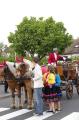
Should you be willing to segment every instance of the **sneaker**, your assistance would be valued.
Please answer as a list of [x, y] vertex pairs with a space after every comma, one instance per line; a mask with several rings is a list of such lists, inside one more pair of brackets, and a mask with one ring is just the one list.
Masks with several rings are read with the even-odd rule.
[[37, 113], [33, 113], [34, 117], [35, 116], [39, 115]]
[[38, 114], [36, 115], [38, 116], [42, 116], [44, 114], [42, 113]]

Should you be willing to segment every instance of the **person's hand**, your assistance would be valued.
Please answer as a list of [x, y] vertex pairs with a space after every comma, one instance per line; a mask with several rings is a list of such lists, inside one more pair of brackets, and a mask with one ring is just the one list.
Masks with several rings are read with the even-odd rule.
[[66, 61], [66, 59], [67, 58], [63, 57], [63, 60]]

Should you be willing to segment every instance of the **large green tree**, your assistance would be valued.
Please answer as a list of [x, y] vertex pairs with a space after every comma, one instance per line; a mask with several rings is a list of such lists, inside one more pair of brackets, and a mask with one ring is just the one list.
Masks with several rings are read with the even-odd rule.
[[22, 22], [18, 25], [17, 24], [17, 28], [14, 33], [10, 33], [10, 35], [8, 37], [9, 42], [13, 44], [10, 45], [12, 45], [14, 49], [18, 54], [25, 55], [25, 50], [30, 52], [31, 55], [34, 55], [34, 53], [38, 53], [38, 54], [40, 58], [40, 59], [44, 57], [46, 55], [53, 50], [54, 47], [57, 47], [61, 53], [68, 45], [70, 45], [72, 41], [72, 35], [69, 34], [64, 26], [65, 25], [61, 22], [56, 22], [52, 17], [46, 18], [48, 19], [43, 19], [43, 17], [42, 17], [38, 19], [37, 19], [34, 17], [29, 18], [25, 17], [24, 17]]

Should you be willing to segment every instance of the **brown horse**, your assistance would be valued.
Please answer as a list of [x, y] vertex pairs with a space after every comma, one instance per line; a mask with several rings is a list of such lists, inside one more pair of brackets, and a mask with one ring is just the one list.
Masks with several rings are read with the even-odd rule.
[[[12, 95], [12, 108], [15, 108], [16, 107], [15, 102], [15, 92], [17, 89], [17, 92], [19, 100], [19, 108], [22, 108], [21, 93], [21, 87], [24, 86], [25, 90], [25, 96], [27, 94], [28, 105], [28, 109], [32, 109], [32, 101], [33, 95], [32, 94], [31, 79], [31, 74], [29, 72], [28, 65], [26, 64], [20, 64], [17, 70], [14, 68], [13, 64], [9, 64], [12, 62], [6, 62], [6, 65], [4, 69], [4, 75], [7, 82]], [[28, 76], [29, 73], [29, 78]], [[18, 73], [19, 71], [19, 75]]]
[[[59, 73], [62, 80], [62, 83], [65, 83], [66, 80], [66, 93], [68, 93], [66, 94], [69, 100], [72, 97], [72, 94], [73, 94], [73, 84], [76, 87], [77, 92], [79, 96], [79, 75], [78, 75], [79, 70], [78, 70], [78, 65], [74, 64], [73, 62], [65, 62], [64, 64], [61, 65], [58, 65], [58, 72]], [[64, 82], [63, 82], [64, 79]], [[62, 85], [63, 85], [63, 84]]]
[[68, 80], [66, 81], [71, 80], [76, 80], [76, 70], [74, 65], [73, 64], [73, 63], [64, 62], [63, 64], [58, 64], [57, 67], [58, 72], [62, 79], [63, 76], [63, 79], [61, 80]]
[[32, 71], [29, 70], [29, 67], [31, 67], [27, 64], [24, 63], [20, 64], [17, 70], [17, 72], [19, 75], [21, 79], [20, 79], [22, 83], [22, 80], [25, 86], [25, 90], [27, 91], [27, 96], [28, 108], [32, 108], [33, 106], [33, 94], [32, 81]]

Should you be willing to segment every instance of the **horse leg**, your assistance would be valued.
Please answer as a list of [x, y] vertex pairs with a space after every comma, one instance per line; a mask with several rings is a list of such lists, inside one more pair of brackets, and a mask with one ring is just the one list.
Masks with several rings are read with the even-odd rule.
[[27, 91], [25, 87], [25, 84], [24, 87], [25, 97], [24, 104], [28, 103], [27, 102]]
[[15, 103], [15, 93], [14, 92], [16, 91], [12, 91], [12, 107], [10, 108], [15, 109], [16, 108]]
[[18, 88], [18, 93], [19, 105], [19, 109], [22, 109], [22, 105], [21, 98], [21, 85], [19, 83]]
[[16, 82], [13, 80], [7, 80], [8, 85], [10, 92], [11, 90], [12, 100], [12, 104], [11, 108], [14, 109], [16, 108], [15, 103], [15, 90]]
[[25, 80], [24, 82], [26, 87], [27, 93], [28, 105], [28, 109], [32, 109], [33, 107], [33, 103], [32, 105], [33, 99], [33, 93], [31, 85], [31, 80]]
[[4, 88], [4, 92], [7, 93], [8, 91], [7, 92], [8, 88], [8, 84], [6, 80], [5, 81]]

